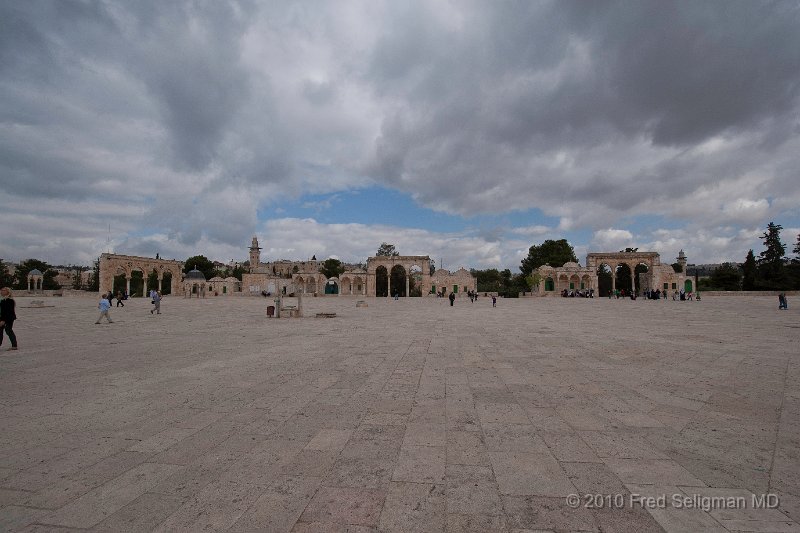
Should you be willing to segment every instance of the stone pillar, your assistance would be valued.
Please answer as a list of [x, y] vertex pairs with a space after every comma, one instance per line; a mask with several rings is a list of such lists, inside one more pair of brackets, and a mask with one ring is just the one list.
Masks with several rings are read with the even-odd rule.
[[158, 289], [157, 289], [160, 293], [162, 290], [162, 277], [159, 277], [158, 280]]
[[349, 294], [352, 295], [353, 295], [353, 282], [351, 278], [350, 283], [350, 287]]
[[409, 275], [410, 274], [406, 273], [405, 281], [406, 289], [406, 297], [410, 297], [410, 280]]
[[28, 292], [31, 292], [31, 277], [28, 277]]
[[391, 276], [390, 272], [387, 271], [387, 297], [391, 298], [392, 294], [391, 291]]
[[635, 286], [635, 274], [636, 273], [632, 272], [632, 277], [631, 284], [632, 282], [631, 289], [631, 294], [635, 294], [636, 291]]
[[[131, 278], [130, 276], [126, 276], [126, 292], [129, 296], [130, 294], [130, 286]], [[113, 291], [113, 286], [112, 288], [112, 293]]]
[[616, 269], [612, 269], [612, 289], [611, 287], [612, 294], [615, 292], [616, 288], [615, 281], [616, 283]]

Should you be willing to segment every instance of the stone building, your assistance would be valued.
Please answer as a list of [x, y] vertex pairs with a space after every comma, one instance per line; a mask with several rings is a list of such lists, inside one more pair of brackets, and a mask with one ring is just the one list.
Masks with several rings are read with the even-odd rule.
[[444, 290], [445, 294], [452, 292], [458, 296], [464, 295], [469, 291], [477, 291], [477, 279], [469, 271], [462, 267], [454, 272], [441, 268], [434, 271], [430, 278], [431, 286], [429, 292], [433, 294], [440, 293]]
[[[377, 256], [367, 258], [366, 267], [359, 265], [344, 265], [345, 271], [337, 277], [327, 278], [320, 270], [324, 264], [315, 258], [305, 261], [288, 261], [284, 260], [261, 263], [259, 240], [254, 235], [249, 249], [250, 271], [243, 274], [241, 286], [244, 293], [255, 295], [264, 293], [338, 295], [377, 296], [379, 285], [385, 284], [387, 296], [399, 293], [410, 297], [412, 285], [423, 296], [435, 293], [434, 286], [456, 287], [458, 293], [476, 289], [476, 280], [471, 273], [463, 268], [454, 273], [443, 271], [438, 274], [438, 282], [434, 283], [430, 271], [430, 256]], [[392, 286], [392, 277], [402, 280], [400, 287]]]
[[208, 292], [217, 296], [222, 296], [235, 294], [242, 292], [242, 283], [235, 277], [231, 276], [224, 278], [216, 276], [208, 280]]
[[195, 268], [185, 274], [182, 284], [183, 284], [183, 296], [189, 298], [194, 297], [201, 298], [205, 298], [208, 288], [208, 284], [203, 273]]

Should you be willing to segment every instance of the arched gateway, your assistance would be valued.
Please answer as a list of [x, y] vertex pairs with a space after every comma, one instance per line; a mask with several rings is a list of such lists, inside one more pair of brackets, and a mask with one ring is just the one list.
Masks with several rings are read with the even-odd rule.
[[126, 290], [130, 295], [130, 284], [133, 272], [138, 270], [142, 272], [145, 284], [149, 274], [155, 271], [157, 275], [158, 285], [157, 290], [162, 291], [162, 282], [166, 273], [171, 273], [170, 289], [172, 294], [180, 294], [183, 262], [175, 260], [167, 260], [144, 257], [103, 253], [100, 258], [99, 271], [100, 269], [99, 289], [101, 293], [113, 291], [114, 277], [119, 274], [125, 274]]
[[[587, 267], [596, 272], [597, 268], [601, 265], [607, 265], [611, 270], [611, 288], [612, 292], [616, 289], [623, 289], [627, 292], [636, 292], [635, 279], [635, 270], [638, 265], [643, 265], [647, 267], [646, 271], [651, 277], [661, 265], [660, 256], [657, 252], [619, 252], [615, 253], [589, 253], [587, 256]], [[622, 287], [617, 287], [616, 283], [617, 277], [617, 268], [626, 265], [630, 271], [630, 286]]]
[[404, 272], [405, 282], [404, 293], [406, 297], [410, 297], [410, 276], [414, 273], [420, 276], [419, 287], [422, 295], [427, 295], [430, 291], [431, 284], [430, 271], [430, 256], [376, 256], [368, 258], [367, 262], [366, 283], [366, 293], [372, 296], [376, 295], [376, 272], [380, 266], [386, 269], [388, 285], [387, 290], [387, 296], [391, 296], [393, 292], [391, 285], [391, 273], [393, 268], [399, 266], [403, 268]]

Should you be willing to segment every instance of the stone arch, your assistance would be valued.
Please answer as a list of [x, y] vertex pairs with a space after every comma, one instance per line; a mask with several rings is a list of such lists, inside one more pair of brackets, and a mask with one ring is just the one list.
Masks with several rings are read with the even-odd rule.
[[391, 291], [390, 296], [397, 296], [404, 297], [408, 296], [408, 288], [409, 284], [408, 275], [408, 271], [402, 264], [395, 264], [389, 272], [391, 287]]
[[604, 297], [609, 295], [613, 291], [614, 285], [614, 276], [612, 266], [605, 262], [603, 262], [596, 266], [596, 271], [598, 279], [598, 295]]
[[410, 266], [408, 270], [409, 289], [408, 296], [423, 296], [422, 287], [424, 267], [415, 263]]
[[313, 294], [317, 293], [317, 281], [315, 277], [311, 276], [307, 278], [306, 285], [306, 293]]
[[343, 295], [348, 295], [352, 294], [352, 280], [350, 276], [346, 275], [342, 275], [340, 279], [341, 285], [339, 293]]
[[376, 280], [374, 285], [375, 287], [375, 291], [374, 296], [379, 297], [384, 297], [388, 296], [389, 284], [388, 286], [389, 274], [389, 269], [383, 265], [378, 265], [375, 270], [375, 276]]
[[329, 278], [323, 281], [323, 287], [322, 292], [326, 295], [338, 295], [340, 290], [340, 283], [339, 279], [334, 277], [335, 278]]
[[626, 296], [630, 294], [635, 289], [633, 275], [633, 270], [630, 266], [627, 261], [619, 261], [614, 268], [614, 286], [616, 290], [623, 291]]
[[351, 293], [361, 295], [366, 294], [366, 287], [365, 280], [362, 276], [358, 275], [353, 277], [352, 284], [353, 292]]

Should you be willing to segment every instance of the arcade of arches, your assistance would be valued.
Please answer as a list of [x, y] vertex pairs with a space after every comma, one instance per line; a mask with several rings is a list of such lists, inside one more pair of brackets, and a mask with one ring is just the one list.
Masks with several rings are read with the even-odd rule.
[[542, 283], [535, 294], [542, 296], [557, 295], [564, 290], [593, 290], [597, 296], [604, 296], [617, 290], [624, 290], [627, 295], [633, 292], [639, 294], [647, 290], [680, 291], [693, 292], [692, 279], [686, 276], [687, 258], [682, 249], [676, 259], [683, 269], [677, 274], [670, 264], [662, 264], [658, 252], [650, 252], [588, 253], [585, 268], [574, 262], [565, 263], [562, 267], [541, 266], [537, 271]]
[[368, 258], [366, 273], [366, 294], [377, 296], [392, 296], [396, 294], [400, 296], [408, 297], [412, 295], [412, 286], [419, 295], [428, 295], [431, 291], [430, 268], [430, 256], [377, 256]]
[[[135, 293], [140, 296], [153, 289], [166, 293], [178, 294], [180, 290], [183, 262], [175, 260], [166, 260], [135, 256], [104, 253], [100, 258], [99, 271], [100, 269], [99, 289], [101, 293], [112, 291], [124, 291], [131, 296]], [[119, 281], [118, 285], [124, 283], [124, 287], [115, 287], [115, 276]], [[132, 292], [132, 283], [136, 291]]]

